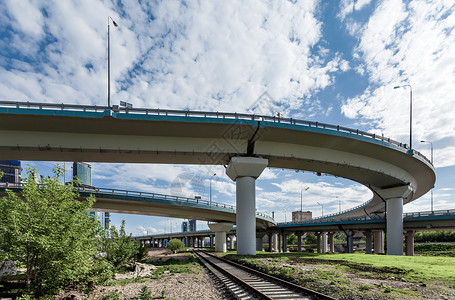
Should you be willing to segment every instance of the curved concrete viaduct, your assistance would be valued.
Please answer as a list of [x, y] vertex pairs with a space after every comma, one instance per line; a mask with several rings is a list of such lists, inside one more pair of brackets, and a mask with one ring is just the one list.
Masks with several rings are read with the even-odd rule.
[[237, 183], [237, 210], [245, 213], [241, 220], [236, 220], [238, 233], [246, 231], [250, 238], [237, 237], [241, 254], [253, 254], [255, 247], [251, 234], [251, 221], [254, 217], [254, 182], [265, 167], [285, 168], [331, 174], [353, 180], [370, 188], [374, 194], [373, 199], [366, 201], [365, 205], [343, 215], [350, 216], [387, 212], [388, 244], [389, 254], [402, 254], [402, 208], [404, 204], [420, 197], [433, 187], [435, 180], [434, 168], [428, 160], [419, 153], [393, 140], [356, 130], [321, 123], [254, 115], [221, 113], [139, 109], [132, 109], [116, 112], [105, 107], [96, 107], [31, 103], [16, 103], [4, 101], [0, 103], [0, 156], [20, 160], [81, 161], [102, 162], [188, 164], [215, 164], [227, 165], [227, 175]]

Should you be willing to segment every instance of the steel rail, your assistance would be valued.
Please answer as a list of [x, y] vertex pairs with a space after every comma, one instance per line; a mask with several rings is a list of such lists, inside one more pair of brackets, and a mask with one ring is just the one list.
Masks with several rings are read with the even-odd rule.
[[[276, 277], [256, 270], [242, 265], [225, 259], [220, 257], [215, 256], [203, 250], [196, 250], [195, 253], [199, 255], [198, 251], [208, 256], [219, 260], [224, 263], [228, 264], [242, 271], [250, 274], [264, 279], [268, 281], [279, 285], [289, 290], [299, 293], [304, 297], [312, 297], [309, 299], [328, 299], [332, 300], [336, 298], [334, 298], [304, 287], [298, 285]], [[260, 297], [260, 299], [273, 299], [273, 295], [271, 298], [266, 295]], [[222, 273], [230, 273], [223, 269], [222, 269]], [[253, 288], [257, 290], [262, 294], [263, 294], [259, 289]], [[247, 285], [249, 283], [244, 283]], [[239, 280], [243, 281], [242, 279]]]

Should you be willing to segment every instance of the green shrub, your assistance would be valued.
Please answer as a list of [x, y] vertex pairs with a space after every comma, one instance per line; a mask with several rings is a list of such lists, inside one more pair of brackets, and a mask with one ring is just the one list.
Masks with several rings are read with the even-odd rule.
[[151, 300], [152, 298], [152, 291], [148, 289], [148, 287], [144, 285], [143, 287], [142, 285], [141, 292], [139, 298], [141, 300]]
[[166, 247], [172, 251], [174, 253], [175, 253], [179, 250], [184, 249], [185, 247], [182, 241], [178, 239], [171, 239], [167, 244], [167, 246]]
[[116, 270], [120, 269], [123, 266], [130, 263], [134, 263], [138, 260], [143, 259], [146, 255], [146, 251], [145, 246], [141, 245], [138, 241], [134, 241], [131, 239], [131, 235], [127, 235], [125, 229], [125, 222], [123, 219], [119, 232], [113, 225], [109, 231], [109, 236], [106, 236], [103, 240], [103, 249], [106, 254], [105, 258], [113, 265]]

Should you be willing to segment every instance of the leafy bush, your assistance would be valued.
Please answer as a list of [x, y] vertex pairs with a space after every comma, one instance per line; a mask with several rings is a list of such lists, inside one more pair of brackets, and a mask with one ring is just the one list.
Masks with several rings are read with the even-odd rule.
[[95, 267], [94, 260], [99, 249], [99, 244], [96, 237], [101, 233], [102, 229], [98, 221], [90, 217], [87, 212], [92, 206], [95, 200], [92, 196], [81, 201], [72, 185], [63, 185], [62, 180], [64, 172], [62, 167], [58, 165], [54, 169], [54, 176], [41, 178], [38, 182], [37, 170], [33, 168], [27, 169], [21, 192], [16, 193], [7, 189], [7, 196], [0, 199], [0, 261], [7, 260], [18, 261], [19, 265], [24, 265], [26, 269], [25, 280], [29, 292], [38, 297], [53, 294], [65, 286], [79, 284], [84, 284], [93, 272]]
[[425, 231], [421, 232], [417, 232], [414, 238], [415, 242], [455, 242], [455, 231]]
[[414, 248], [414, 251], [418, 254], [422, 255], [439, 256], [446, 256], [455, 257], [455, 244], [439, 244], [429, 243], [426, 243], [422, 244], [416, 244]]
[[165, 246], [175, 253], [179, 250], [184, 249], [185, 247], [182, 241], [178, 239], [171, 239], [167, 244], [167, 246]]
[[105, 258], [113, 265], [116, 270], [129, 263], [134, 263], [138, 260], [142, 259], [147, 255], [145, 246], [142, 246], [138, 241], [134, 241], [131, 239], [131, 235], [127, 235], [125, 229], [125, 222], [123, 219], [119, 232], [113, 225], [109, 231], [109, 236], [105, 237], [103, 241], [103, 249], [106, 254]]

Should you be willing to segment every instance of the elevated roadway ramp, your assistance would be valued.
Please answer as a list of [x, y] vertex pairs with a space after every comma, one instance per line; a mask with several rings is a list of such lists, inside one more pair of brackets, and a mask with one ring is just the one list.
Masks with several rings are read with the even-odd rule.
[[[331, 174], [358, 182], [373, 190], [373, 199], [366, 199], [363, 206], [344, 214], [345, 217], [381, 213], [385, 212], [387, 203], [391, 232], [400, 232], [402, 228], [402, 205], [421, 197], [434, 186], [435, 178], [434, 168], [426, 158], [406, 145], [384, 137], [357, 130], [322, 123], [247, 114], [181, 111], [150, 109], [128, 109], [117, 112], [104, 107], [0, 101], [0, 156], [18, 160], [79, 161], [101, 162], [228, 165], [235, 159], [250, 158], [262, 160], [262, 164], [269, 167], [284, 168]], [[250, 194], [254, 189], [254, 181], [260, 172], [255, 175], [248, 175], [252, 180], [240, 180], [248, 183], [242, 194]], [[250, 206], [248, 215], [254, 216], [254, 206]], [[390, 239], [400, 244], [398, 235]]]

